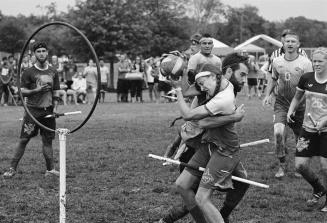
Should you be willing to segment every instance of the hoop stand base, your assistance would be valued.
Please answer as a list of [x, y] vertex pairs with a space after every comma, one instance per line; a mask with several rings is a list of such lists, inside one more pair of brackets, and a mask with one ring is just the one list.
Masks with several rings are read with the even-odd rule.
[[59, 222], [61, 223], [65, 223], [66, 221], [66, 137], [70, 132], [68, 129], [60, 128], [55, 131], [58, 133], [59, 137], [59, 144], [60, 168], [59, 173], [60, 171], [60, 176], [59, 199], [60, 213], [59, 218]]

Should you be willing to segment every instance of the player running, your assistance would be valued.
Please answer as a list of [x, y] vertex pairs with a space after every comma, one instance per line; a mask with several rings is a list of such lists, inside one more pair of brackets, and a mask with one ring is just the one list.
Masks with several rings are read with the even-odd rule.
[[278, 91], [274, 106], [274, 131], [276, 154], [279, 161], [279, 167], [278, 171], [275, 175], [276, 178], [280, 178], [285, 176], [286, 166], [286, 157], [288, 152], [285, 144], [286, 140], [286, 124], [293, 130], [296, 140], [297, 140], [302, 124], [305, 106], [302, 102], [294, 116], [294, 123], [287, 123], [287, 112], [293, 97], [294, 97], [297, 85], [301, 76], [305, 73], [312, 72], [312, 64], [310, 60], [299, 54], [298, 50], [300, 45], [299, 37], [295, 32], [289, 31], [284, 38], [284, 43], [285, 55], [279, 57], [274, 60], [272, 66], [272, 81], [268, 83], [268, 85], [265, 99], [263, 100], [263, 104], [266, 105], [271, 103], [271, 97], [270, 97], [278, 81]]
[[[296, 151], [295, 164], [296, 169], [313, 188], [313, 198], [307, 201], [308, 206], [317, 204], [319, 199], [326, 194], [326, 188], [322, 185], [327, 185], [327, 103], [327, 48], [317, 48], [313, 54], [313, 60], [314, 72], [310, 72], [305, 74], [301, 77], [297, 86], [295, 95], [292, 101], [287, 114], [287, 118], [289, 122], [293, 123], [293, 113], [297, 110], [301, 103], [303, 96], [305, 96], [306, 109], [305, 110], [305, 116], [302, 129], [300, 133]], [[314, 156], [319, 156], [322, 169], [323, 183], [321, 183], [318, 177], [309, 166], [309, 161]], [[325, 205], [320, 211], [327, 212], [327, 199]], [[310, 121], [309, 113], [313, 119]]]

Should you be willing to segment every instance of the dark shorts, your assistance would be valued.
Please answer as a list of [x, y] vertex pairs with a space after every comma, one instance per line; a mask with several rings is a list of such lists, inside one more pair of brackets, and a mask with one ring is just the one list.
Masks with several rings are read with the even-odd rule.
[[73, 81], [72, 80], [68, 80], [66, 81], [67, 89], [73, 89], [71, 87], [73, 83]]
[[117, 93], [124, 94], [128, 94], [129, 88], [130, 88], [130, 84], [128, 80], [124, 79], [118, 79], [117, 84]]
[[[55, 137], [55, 132], [46, 130], [41, 127], [40, 128], [26, 112], [24, 115], [21, 131], [20, 138], [31, 138], [38, 135], [39, 130], [40, 131], [40, 135], [48, 139], [54, 139]], [[46, 115], [53, 114], [53, 107], [49, 107], [45, 109], [43, 108], [30, 108], [29, 106], [29, 110], [36, 119], [38, 121], [45, 126], [51, 129], [56, 129], [56, 123], [55, 118], [44, 118]]]
[[107, 83], [101, 83], [101, 88], [100, 89], [104, 91], [107, 91], [108, 90]]
[[318, 133], [308, 132], [306, 130], [302, 129], [300, 135], [296, 148], [296, 157], [307, 157], [320, 156], [326, 158], [327, 158], [327, 132]]
[[240, 157], [238, 151], [231, 156], [226, 156], [219, 153], [217, 148], [215, 148], [209, 144], [203, 144], [202, 148], [198, 148], [196, 152], [192, 158], [189, 162], [189, 164], [199, 167], [205, 167], [205, 171], [203, 172], [195, 170], [190, 168], [186, 168], [186, 170], [193, 175], [201, 178], [200, 187], [211, 189], [224, 189], [222, 190], [233, 188], [233, 186], [231, 178], [232, 174], [242, 177], [246, 177], [246, 172], [243, 166], [240, 162]]
[[292, 130], [297, 137], [300, 134], [304, 117], [305, 109], [303, 108], [299, 109], [295, 112], [295, 116], [293, 117], [294, 123], [288, 123], [287, 120], [287, 115], [288, 109], [289, 107], [280, 102], [277, 98], [274, 105], [274, 123], [281, 123], [285, 125], [285, 126], [288, 125]]
[[158, 91], [162, 91], [166, 93], [167, 93], [171, 90], [171, 86], [167, 83], [163, 81], [159, 81], [158, 87]]
[[247, 78], [247, 82], [248, 86], [257, 86], [258, 83], [257, 78]]

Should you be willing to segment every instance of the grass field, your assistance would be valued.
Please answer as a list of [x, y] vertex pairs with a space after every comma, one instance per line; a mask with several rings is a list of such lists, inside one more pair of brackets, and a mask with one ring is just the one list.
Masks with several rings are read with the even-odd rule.
[[[173, 128], [168, 128], [169, 123], [179, 114], [175, 103], [159, 104], [150, 103], [136, 104], [114, 104], [114, 95], [111, 95], [107, 102], [98, 106], [89, 122], [80, 130], [67, 137], [67, 223], [137, 223], [152, 222], [160, 217], [172, 204], [181, 202], [181, 198], [173, 192], [172, 185], [178, 175], [178, 167], [163, 167], [161, 162], [146, 157], [150, 153], [162, 155], [167, 145], [175, 135], [180, 122]], [[251, 186], [243, 201], [231, 215], [231, 222], [264, 223], [304, 223], [327, 222], [327, 215], [319, 212], [318, 207], [309, 209], [304, 202], [312, 193], [310, 187], [303, 179], [295, 178], [293, 165], [294, 139], [287, 141], [290, 148], [289, 173], [283, 180], [278, 180], [273, 177], [277, 169], [273, 143], [243, 149], [244, 162], [250, 179], [270, 185], [269, 190]], [[30, 142], [18, 168], [18, 174], [11, 180], [0, 179], [0, 223], [19, 222], [59, 222], [59, 179], [54, 177], [44, 177], [45, 165], [41, 149], [40, 137], [37, 137]], [[241, 142], [243, 143], [266, 138], [272, 139], [272, 112], [270, 108], [263, 109], [258, 99], [247, 100], [243, 95], [238, 102], [246, 104], [246, 117], [237, 126]], [[1, 174], [7, 169], [19, 134], [20, 126], [18, 119], [22, 116], [23, 107], [0, 107], [0, 160], [0, 168]], [[58, 127], [72, 128], [81, 122], [90, 108], [86, 105], [65, 107], [67, 111], [83, 110], [83, 115], [58, 118]], [[56, 166], [59, 167], [59, 145], [57, 137], [54, 143], [55, 153], [57, 161]], [[215, 203], [219, 208], [225, 195], [216, 193]], [[190, 222], [191, 218], [184, 218], [180, 223]], [[318, 170], [317, 162], [313, 162], [314, 167]]]

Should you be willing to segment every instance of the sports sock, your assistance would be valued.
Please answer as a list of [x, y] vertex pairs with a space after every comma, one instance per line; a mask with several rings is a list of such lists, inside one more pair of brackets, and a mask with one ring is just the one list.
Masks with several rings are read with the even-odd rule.
[[194, 207], [189, 210], [189, 211], [196, 223], [206, 223], [205, 217], [204, 216], [201, 210], [198, 206], [194, 206]]
[[181, 205], [183, 206], [175, 206], [171, 208], [165, 216], [166, 217], [163, 217], [164, 222], [168, 223], [172, 223], [182, 218], [188, 214], [189, 212], [185, 205]]
[[241, 201], [249, 187], [249, 184], [244, 183], [236, 181], [233, 181], [234, 189], [227, 192], [225, 200], [223, 205], [220, 211], [221, 214], [224, 219], [228, 218], [231, 213], [239, 203]]
[[309, 184], [313, 187], [314, 191], [315, 192], [319, 192], [325, 190], [324, 186], [321, 183], [318, 177], [311, 169], [303, 165], [298, 168], [298, 171]]

